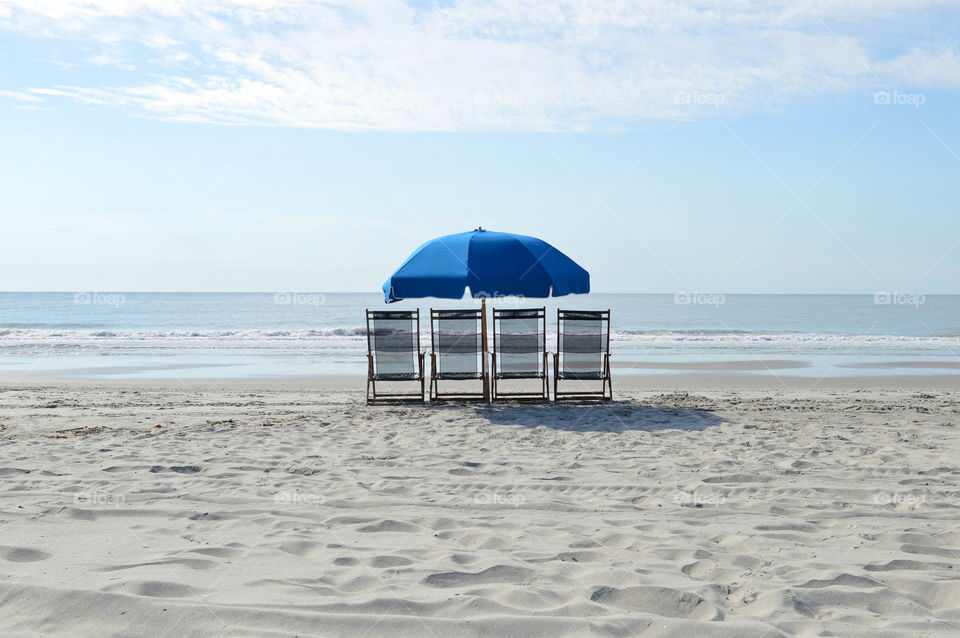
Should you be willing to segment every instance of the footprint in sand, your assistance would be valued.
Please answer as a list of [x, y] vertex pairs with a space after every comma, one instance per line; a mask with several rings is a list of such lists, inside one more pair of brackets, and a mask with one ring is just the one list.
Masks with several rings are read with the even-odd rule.
[[130, 581], [106, 589], [102, 591], [119, 592], [148, 597], [163, 598], [180, 598], [199, 595], [206, 591], [179, 583], [163, 581]]
[[478, 585], [507, 583], [512, 584], [521, 584], [531, 582], [537, 573], [527, 568], [504, 565], [497, 565], [477, 573], [459, 572], [448, 572], [431, 574], [424, 579], [424, 584], [444, 588], [474, 586]]
[[952, 564], [939, 562], [928, 562], [900, 559], [896, 559], [884, 564], [864, 565], [865, 571], [896, 571], [900, 570], [909, 571], [933, 571], [952, 568]]
[[722, 615], [717, 608], [698, 595], [669, 588], [652, 586], [638, 586], [621, 589], [603, 586], [594, 590], [590, 597], [592, 601], [603, 605], [626, 610], [648, 613], [663, 616], [696, 620], [715, 620], [722, 619]]
[[371, 560], [370, 565], [376, 568], [388, 568], [411, 565], [414, 562], [409, 559], [401, 556], [384, 555], [375, 557]]
[[297, 556], [305, 557], [315, 553], [320, 544], [318, 543], [310, 541], [288, 541], [280, 544], [279, 549], [284, 552]]
[[410, 523], [388, 519], [376, 524], [366, 526], [357, 529], [358, 532], [374, 533], [389, 532], [403, 532], [410, 533], [419, 531], [423, 529], [416, 525]]
[[160, 466], [152, 466], [149, 471], [152, 473], [158, 473], [167, 470], [181, 474], [189, 474], [201, 472], [200, 466], [172, 466], [168, 467]]
[[856, 588], [871, 588], [884, 587], [884, 584], [873, 579], [847, 573], [843, 573], [831, 579], [814, 579], [796, 586], [799, 588], [810, 588], [814, 589], [837, 586]]
[[36, 562], [48, 559], [53, 555], [43, 551], [29, 548], [5, 546], [0, 546], [0, 557], [7, 561], [20, 563], [27, 562]]
[[228, 547], [212, 547], [210, 548], [203, 548], [188, 550], [191, 552], [221, 558], [235, 558], [244, 554], [244, 551]]
[[339, 566], [354, 566], [360, 563], [359, 559], [351, 557], [339, 557], [333, 560], [333, 564]]

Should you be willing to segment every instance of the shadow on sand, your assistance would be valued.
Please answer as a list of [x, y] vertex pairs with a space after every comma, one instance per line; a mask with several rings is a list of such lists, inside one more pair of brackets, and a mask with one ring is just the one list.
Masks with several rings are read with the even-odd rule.
[[[588, 431], [605, 432], [619, 432], [631, 430], [643, 430], [647, 431], [668, 430], [699, 431], [722, 424], [728, 420], [707, 409], [692, 407], [679, 407], [655, 403], [642, 403], [628, 400], [605, 403], [510, 403], [483, 405], [472, 404], [477, 414], [495, 425], [517, 425], [527, 427], [545, 427], [557, 430], [584, 432]], [[463, 409], [463, 404], [448, 404], [434, 409]]]

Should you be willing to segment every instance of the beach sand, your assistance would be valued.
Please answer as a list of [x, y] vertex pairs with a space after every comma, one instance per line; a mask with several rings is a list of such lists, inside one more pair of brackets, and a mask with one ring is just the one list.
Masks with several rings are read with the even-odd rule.
[[360, 380], [254, 381], [215, 384], [6, 382], [0, 384], [0, 633], [4, 636], [511, 636], [943, 636], [960, 634], [960, 394], [952, 380], [823, 381], [807, 386], [690, 375], [635, 380], [606, 405], [469, 405], [366, 407]]

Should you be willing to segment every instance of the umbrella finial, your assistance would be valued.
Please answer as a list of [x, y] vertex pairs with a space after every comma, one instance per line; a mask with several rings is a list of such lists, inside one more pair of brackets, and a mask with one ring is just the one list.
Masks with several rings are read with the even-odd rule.
[[485, 231], [482, 227], [478, 226], [475, 230], [474, 232], [485, 232]]

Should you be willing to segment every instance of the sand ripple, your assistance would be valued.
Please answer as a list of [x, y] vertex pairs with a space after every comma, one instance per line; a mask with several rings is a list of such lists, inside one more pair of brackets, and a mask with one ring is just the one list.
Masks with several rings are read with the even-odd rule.
[[947, 636], [960, 634], [960, 435], [960, 394], [840, 391], [817, 394], [738, 392], [629, 396], [607, 406], [515, 406], [365, 407], [355, 394], [233, 388], [225, 390], [60, 386], [0, 390], [0, 533], [0, 635], [129, 636], [585, 636]]

